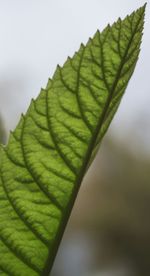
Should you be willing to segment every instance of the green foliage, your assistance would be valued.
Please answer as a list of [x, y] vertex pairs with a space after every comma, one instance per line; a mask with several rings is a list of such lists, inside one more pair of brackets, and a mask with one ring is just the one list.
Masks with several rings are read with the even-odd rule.
[[15, 131], [11, 133], [7, 147], [1, 147], [0, 182], [0, 271], [1, 275], [27, 276], [48, 275], [51, 269], [56, 252], [75, 199], [82, 180], [88, 167], [96, 153], [101, 140], [107, 129], [117, 109], [123, 94], [134, 69], [138, 58], [142, 34], [145, 6], [123, 19], [119, 19], [113, 26], [107, 26], [101, 34], [98, 30], [94, 37], [88, 41], [86, 46], [82, 45], [73, 58], [68, 58], [66, 62], [62, 68], [58, 66], [52, 80], [49, 80], [47, 87], [43, 89], [37, 99], [32, 101], [26, 115], [22, 117]]

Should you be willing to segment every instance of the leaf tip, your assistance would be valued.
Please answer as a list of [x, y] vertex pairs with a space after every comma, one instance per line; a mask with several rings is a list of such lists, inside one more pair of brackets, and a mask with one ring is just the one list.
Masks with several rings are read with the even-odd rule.
[[146, 1], [143, 7], [144, 11], [144, 14], [147, 6], [147, 2]]
[[144, 14], [146, 9], [147, 3], [147, 2], [144, 2], [146, 3], [137, 10], [141, 10]]

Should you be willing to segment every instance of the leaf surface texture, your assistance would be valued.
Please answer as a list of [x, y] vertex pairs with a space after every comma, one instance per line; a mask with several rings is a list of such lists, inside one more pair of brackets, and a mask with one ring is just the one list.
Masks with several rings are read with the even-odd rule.
[[11, 132], [7, 146], [1, 146], [0, 153], [0, 275], [25, 276], [47, 275], [50, 271], [58, 246], [82, 180], [88, 167], [96, 154], [101, 141], [117, 109], [135, 67], [139, 53], [141, 41], [145, 6], [123, 19], [119, 20], [111, 26], [107, 26], [101, 34], [98, 30], [93, 38], [89, 40], [86, 46], [82, 45], [72, 58], [68, 58], [63, 67], [58, 66], [52, 79], [48, 83], [46, 88], [42, 89], [37, 99], [32, 101], [26, 114], [22, 116], [20, 121], [15, 131]]

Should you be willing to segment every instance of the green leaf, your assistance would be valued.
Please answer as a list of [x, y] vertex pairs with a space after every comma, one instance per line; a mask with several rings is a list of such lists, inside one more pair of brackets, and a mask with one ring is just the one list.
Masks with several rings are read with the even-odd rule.
[[145, 5], [123, 20], [119, 19], [114, 25], [108, 26], [101, 34], [98, 30], [93, 38], [89, 40], [86, 46], [82, 45], [73, 58], [68, 58], [66, 62], [62, 68], [58, 66], [52, 80], [49, 80], [47, 87], [43, 89], [37, 99], [32, 101], [26, 115], [22, 117], [14, 132], [10, 134], [8, 145], [1, 147], [0, 162], [0, 267], [1, 275], [27, 276], [48, 275], [50, 271], [66, 224], [82, 180], [89, 165], [97, 152], [100, 142], [108, 127], [117, 109], [123, 94], [134, 69], [138, 58], [142, 34]]

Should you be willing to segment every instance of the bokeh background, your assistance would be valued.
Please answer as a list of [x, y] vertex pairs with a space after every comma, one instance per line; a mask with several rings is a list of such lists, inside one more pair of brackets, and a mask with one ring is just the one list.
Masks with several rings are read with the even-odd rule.
[[[100, 151], [84, 179], [57, 256], [51, 276], [146, 276], [150, 275], [150, 138], [150, 86], [149, 82], [150, 62], [150, 4], [148, 0], [145, 23], [145, 27], [141, 55], [134, 74], [131, 80], [118, 112], [102, 144]], [[32, 97], [36, 97], [42, 87], [46, 85], [48, 77], [52, 77], [57, 64], [63, 64], [68, 55], [72, 56], [82, 42], [86, 43], [89, 37], [93, 35], [97, 29], [102, 30], [108, 22], [113, 23], [119, 16], [123, 18], [146, 2], [142, 0], [123, 1], [117, 0], [107, 0], [103, 1], [97, 0], [28, 0], [24, 1], [14, 0], [0, 0], [0, 122], [0, 141], [7, 144], [9, 131], [15, 127], [21, 113], [26, 111]]]

